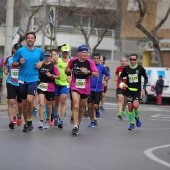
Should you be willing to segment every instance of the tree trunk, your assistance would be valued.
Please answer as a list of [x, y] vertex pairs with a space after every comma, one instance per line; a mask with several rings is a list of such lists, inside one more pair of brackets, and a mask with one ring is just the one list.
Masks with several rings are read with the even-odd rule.
[[160, 49], [159, 44], [154, 44], [154, 48], [156, 55], [156, 56], [158, 60], [158, 65], [159, 67], [163, 67], [164, 66], [162, 57], [162, 53]]

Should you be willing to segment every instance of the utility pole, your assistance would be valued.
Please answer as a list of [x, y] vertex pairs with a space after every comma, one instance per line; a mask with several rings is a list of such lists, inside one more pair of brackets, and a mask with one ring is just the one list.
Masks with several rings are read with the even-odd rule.
[[[6, 18], [5, 35], [5, 43], [4, 58], [4, 62], [7, 57], [7, 56], [11, 55], [12, 48], [12, 44], [13, 30], [13, 18], [14, 4], [14, 0], [7, 0], [7, 3]], [[3, 104], [7, 104], [7, 99], [6, 82], [6, 78], [8, 77], [4, 76], [3, 75], [2, 88], [2, 98], [1, 103]]]

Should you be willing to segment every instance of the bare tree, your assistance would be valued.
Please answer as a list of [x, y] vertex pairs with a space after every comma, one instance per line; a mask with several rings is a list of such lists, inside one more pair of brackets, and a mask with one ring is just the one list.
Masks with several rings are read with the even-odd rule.
[[[74, 26], [78, 29], [80, 30], [84, 37], [85, 41], [86, 44], [90, 47], [89, 41], [94, 32], [96, 28], [100, 28], [100, 34], [96, 35], [97, 36], [97, 40], [96, 44], [91, 51], [94, 52], [95, 52], [97, 48], [100, 44], [106, 34], [108, 30], [109, 29], [113, 29], [116, 21], [117, 17], [115, 10], [114, 10], [116, 5], [116, 1], [104, 0], [92, 0], [94, 1], [88, 0], [81, 0], [77, 5], [77, 1], [75, 0], [76, 1], [73, 0], [71, 4], [75, 4], [76, 8], [74, 9], [73, 22]], [[85, 27], [83, 22], [82, 17], [86, 18], [86, 19], [88, 26]], [[79, 18], [76, 16], [80, 16]]]
[[[53, 38], [54, 43], [55, 41], [58, 30], [65, 20], [68, 20], [68, 16], [70, 19], [71, 25], [80, 30], [80, 32], [84, 37], [85, 42], [89, 47], [91, 50], [90, 46], [89, 41], [92, 35], [93, 35], [95, 31], [97, 33], [99, 29], [101, 33], [95, 34], [98, 39], [96, 43], [96, 44], [91, 51], [96, 51], [97, 47], [98, 47], [109, 29], [113, 30], [116, 19], [115, 4], [116, 6], [115, 1], [109, 0], [92, 0], [94, 1], [88, 0], [72, 0], [68, 1], [64, 0], [58, 0], [58, 4], [55, 4], [56, 8], [56, 20], [55, 31], [55, 35]], [[42, 31], [47, 38], [50, 38], [50, 32], [48, 28], [49, 27], [45, 27], [48, 29], [43, 30], [42, 28]], [[39, 19], [39, 24], [47, 25], [49, 23], [43, 19]], [[82, 20], [85, 18], [85, 21]]]
[[147, 9], [147, 4], [146, 0], [137, 0], [137, 1], [139, 5], [139, 18], [137, 22], [136, 23], [136, 27], [140, 29], [153, 43], [153, 46], [155, 50], [156, 55], [158, 59], [158, 62], [159, 66], [163, 66], [163, 61], [161, 51], [159, 45], [159, 39], [157, 35], [157, 32], [162, 25], [164, 24], [168, 17], [170, 12], [170, 6], [166, 12], [165, 16], [161, 19], [160, 20], [157, 25], [153, 26], [153, 28], [150, 33], [142, 24], [142, 20], [143, 21], [146, 14], [150, 12]]
[[[18, 33], [20, 37], [19, 38], [18, 42], [20, 43], [25, 40], [26, 33], [29, 32], [31, 24], [33, 17], [35, 17], [35, 16], [42, 8], [46, 2], [47, 1], [43, 0], [41, 4], [39, 6], [35, 7], [31, 7], [30, 1], [28, 1], [20, 0], [20, 2], [16, 8], [20, 7], [22, 10], [20, 11], [20, 15], [25, 15], [26, 17], [24, 19], [24, 24], [20, 23], [20, 27]], [[37, 30], [31, 31], [35, 33], [39, 31], [42, 27], [42, 25], [41, 25], [36, 29]]]
[[[31, 5], [29, 0], [25, 1], [26, 0], [15, 0], [14, 11], [14, 26], [19, 26], [18, 35], [19, 33], [19, 38], [18, 42], [20, 43], [25, 40], [26, 33], [30, 30], [30, 28], [31, 22], [34, 16], [36, 15], [46, 2], [45, 0], [42, 1], [42, 4], [37, 7], [33, 8], [31, 8]], [[6, 0], [0, 0], [0, 25], [4, 25], [5, 24], [6, 16]], [[40, 27], [36, 29], [38, 30], [32, 31], [36, 33], [37, 32], [42, 28]], [[22, 22], [22, 18], [23, 20], [25, 22]]]
[[[71, 0], [70, 1], [64, 0], [58, 0], [57, 3], [49, 3], [48, 1], [44, 0], [36, 6], [32, 7], [30, 3], [32, 1], [19, 0], [15, 0], [15, 13], [16, 13], [14, 21], [14, 25], [20, 27], [18, 33], [20, 37], [18, 42], [22, 42], [25, 38], [26, 33], [30, 30], [31, 20], [36, 17], [37, 26], [38, 26], [36, 30], [34, 30], [35, 33], [41, 30], [44, 35], [48, 38], [53, 40], [55, 47], [57, 43], [56, 40], [56, 36], [58, 29], [65, 19], [67, 19], [71, 14], [72, 18], [72, 26], [80, 30], [85, 40], [85, 42], [90, 48], [89, 41], [92, 36], [96, 31], [96, 36], [98, 39], [95, 45], [91, 51], [95, 51], [103, 39], [109, 29], [113, 30], [116, 19], [115, 4], [114, 0]], [[49, 25], [48, 27], [49, 22], [48, 18], [49, 10], [51, 6], [55, 6], [56, 10], [56, 21], [54, 27], [54, 32], [55, 32], [53, 37], [50, 36]], [[47, 13], [46, 16], [41, 14], [45, 13], [43, 6], [46, 5], [47, 9], [46, 8]], [[86, 18], [87, 25], [85, 27], [84, 21], [82, 21], [82, 18]], [[100, 33], [97, 32], [100, 31]]]

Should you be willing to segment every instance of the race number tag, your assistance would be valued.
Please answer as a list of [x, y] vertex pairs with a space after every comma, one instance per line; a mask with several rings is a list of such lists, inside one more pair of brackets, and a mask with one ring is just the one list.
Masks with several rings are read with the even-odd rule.
[[86, 85], [86, 79], [76, 79], [76, 87], [79, 88], [84, 89]]
[[48, 85], [48, 83], [41, 83], [38, 85], [38, 89], [42, 90], [43, 91], [47, 91]]
[[11, 69], [11, 78], [17, 79], [18, 77], [19, 69]]
[[138, 81], [138, 74], [129, 74], [128, 76], [130, 84], [131, 83], [137, 83]]

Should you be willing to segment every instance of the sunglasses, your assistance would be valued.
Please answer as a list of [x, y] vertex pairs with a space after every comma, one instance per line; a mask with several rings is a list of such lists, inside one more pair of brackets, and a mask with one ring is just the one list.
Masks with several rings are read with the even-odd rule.
[[138, 59], [134, 59], [130, 58], [130, 61], [136, 61]]

